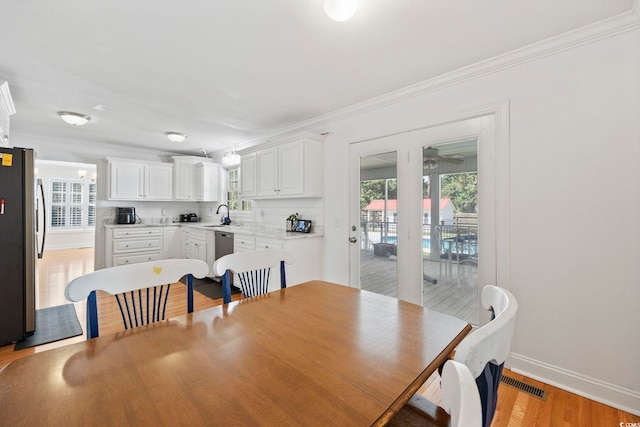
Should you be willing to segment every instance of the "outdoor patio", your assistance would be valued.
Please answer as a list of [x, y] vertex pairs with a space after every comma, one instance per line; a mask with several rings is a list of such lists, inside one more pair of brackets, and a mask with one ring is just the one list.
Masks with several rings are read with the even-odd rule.
[[[423, 281], [424, 306], [462, 319], [472, 324], [478, 325], [478, 300], [477, 267], [473, 265], [461, 266], [460, 279], [460, 288], [457, 282], [457, 266], [453, 265], [451, 277], [446, 275], [445, 265], [442, 266], [442, 278], [440, 272], [439, 262], [425, 259], [423, 272], [437, 280], [437, 284], [433, 284]], [[397, 297], [397, 261], [391, 257], [375, 255], [373, 250], [361, 250], [361, 285], [362, 289], [390, 296]]]

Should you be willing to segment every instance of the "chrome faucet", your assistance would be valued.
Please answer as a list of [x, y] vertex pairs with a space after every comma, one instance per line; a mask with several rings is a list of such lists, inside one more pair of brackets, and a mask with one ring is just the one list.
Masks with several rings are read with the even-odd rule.
[[224, 216], [224, 213], [220, 220], [221, 224], [226, 225], [232, 224], [231, 223], [231, 222], [229, 214], [229, 209], [227, 205], [226, 204], [222, 204], [220, 205], [219, 205], [216, 211], [216, 214], [219, 214], [221, 206], [222, 207], [226, 207], [227, 211], [227, 216]]

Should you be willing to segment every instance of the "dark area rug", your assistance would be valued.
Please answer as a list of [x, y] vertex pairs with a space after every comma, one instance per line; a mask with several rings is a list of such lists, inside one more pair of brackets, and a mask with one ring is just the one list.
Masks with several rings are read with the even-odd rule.
[[69, 303], [64, 305], [36, 310], [36, 328], [34, 334], [15, 344], [14, 350], [19, 350], [30, 347], [45, 344], [80, 335], [83, 333], [82, 328], [77, 317], [74, 305]]
[[[193, 278], [194, 290], [207, 297], [214, 300], [222, 298], [222, 287], [221, 283], [207, 277], [203, 278], [204, 279]], [[240, 293], [240, 290], [234, 286], [231, 286], [231, 295]], [[183, 277], [179, 282], [186, 283], [186, 277]]]

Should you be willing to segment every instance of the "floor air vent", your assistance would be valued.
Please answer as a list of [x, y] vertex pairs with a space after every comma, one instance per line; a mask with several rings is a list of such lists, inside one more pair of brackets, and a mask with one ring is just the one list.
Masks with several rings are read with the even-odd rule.
[[505, 375], [501, 376], [501, 382], [506, 385], [514, 388], [520, 391], [528, 394], [542, 400], [546, 400], [547, 396], [547, 391], [524, 382]]

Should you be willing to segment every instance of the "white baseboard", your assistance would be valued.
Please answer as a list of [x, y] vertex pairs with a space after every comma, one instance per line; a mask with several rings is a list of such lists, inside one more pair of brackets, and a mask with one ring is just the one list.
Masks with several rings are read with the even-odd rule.
[[515, 372], [584, 397], [636, 415], [640, 415], [640, 392], [628, 389], [574, 372], [538, 361], [521, 355], [512, 353], [510, 357], [510, 369]]

